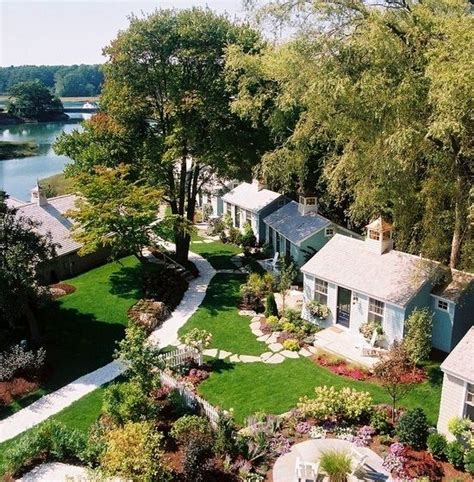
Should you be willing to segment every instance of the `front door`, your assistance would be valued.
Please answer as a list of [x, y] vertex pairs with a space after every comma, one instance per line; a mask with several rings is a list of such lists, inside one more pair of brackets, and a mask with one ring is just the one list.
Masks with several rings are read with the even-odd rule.
[[348, 328], [350, 323], [350, 315], [352, 291], [338, 286], [337, 316], [337, 323]]

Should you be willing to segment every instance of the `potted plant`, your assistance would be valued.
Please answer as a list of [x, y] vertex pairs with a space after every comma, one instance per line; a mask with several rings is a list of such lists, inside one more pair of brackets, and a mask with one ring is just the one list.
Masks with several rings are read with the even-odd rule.
[[321, 321], [327, 319], [330, 313], [330, 310], [327, 305], [325, 305], [315, 300], [311, 300], [313, 301], [309, 301], [306, 305], [306, 309], [307, 308], [312, 317], [316, 318]]
[[320, 464], [321, 470], [325, 472], [328, 475], [330, 482], [346, 482], [352, 469], [352, 461], [351, 457], [347, 452], [343, 451], [331, 450], [333, 451], [322, 452], [320, 459]]

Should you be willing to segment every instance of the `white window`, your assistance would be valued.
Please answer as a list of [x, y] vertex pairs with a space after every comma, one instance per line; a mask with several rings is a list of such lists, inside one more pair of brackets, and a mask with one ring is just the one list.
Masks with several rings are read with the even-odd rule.
[[327, 305], [327, 303], [328, 283], [326, 281], [316, 278], [315, 279], [315, 289], [314, 300], [319, 302], [322, 304]]
[[464, 410], [464, 416], [468, 418], [472, 421], [474, 421], [474, 385], [468, 383], [467, 386], [467, 392]]
[[369, 238], [373, 240], [380, 240], [380, 236], [379, 232], [373, 230], [369, 230]]
[[334, 228], [330, 227], [325, 229], [325, 235], [326, 237], [330, 237], [334, 236]]
[[450, 304], [446, 301], [442, 300], [437, 300], [437, 307], [439, 310], [448, 311], [449, 305]]
[[375, 299], [369, 298], [369, 304], [368, 321], [374, 321], [382, 323], [383, 322], [384, 310], [384, 303], [380, 301]]

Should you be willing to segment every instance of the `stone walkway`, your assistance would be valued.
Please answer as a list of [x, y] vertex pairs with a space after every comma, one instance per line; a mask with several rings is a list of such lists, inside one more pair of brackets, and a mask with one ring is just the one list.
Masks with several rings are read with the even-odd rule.
[[[305, 462], [318, 462], [322, 452], [331, 450], [342, 451], [350, 453], [353, 448], [361, 455], [368, 456], [364, 465], [354, 476], [349, 476], [349, 481], [355, 480], [362, 481], [385, 481], [392, 480], [387, 471], [383, 468], [382, 464], [383, 460], [375, 452], [368, 448], [362, 447], [357, 447], [352, 443], [344, 440], [334, 439], [320, 439], [316, 440], [309, 440], [296, 444], [292, 446], [290, 452], [279, 457], [276, 462], [273, 469], [273, 482], [291, 482], [295, 480], [295, 474], [296, 458], [299, 457]], [[321, 473], [318, 481], [328, 480], [328, 478]]]
[[280, 332], [274, 332], [271, 334], [264, 334], [260, 329], [261, 317], [252, 311], [245, 310], [241, 310], [238, 315], [245, 316], [252, 316], [250, 326], [252, 333], [256, 336], [258, 341], [266, 343], [269, 351], [265, 352], [259, 356], [240, 354], [234, 354], [230, 352], [214, 348], [212, 349], [207, 349], [203, 351], [204, 355], [225, 360], [226, 358], [230, 362], [234, 363], [241, 362], [245, 363], [262, 362], [268, 364], [278, 364], [289, 358], [294, 359], [311, 356], [319, 350], [312, 346], [304, 347], [297, 351], [285, 350], [282, 344], [277, 341]]
[[[57, 413], [102, 385], [109, 382], [119, 376], [125, 369], [119, 361], [114, 361], [106, 365], [41, 398], [27, 407], [0, 422], [0, 443], [10, 439], [42, 422], [51, 416]], [[215, 273], [209, 262], [199, 255], [190, 252], [189, 258], [199, 270], [200, 276], [191, 281], [187, 290], [181, 302], [169, 318], [163, 324], [150, 335], [150, 339], [161, 346], [166, 346], [172, 343], [177, 339], [178, 331], [194, 313], [203, 301], [208, 285]]]

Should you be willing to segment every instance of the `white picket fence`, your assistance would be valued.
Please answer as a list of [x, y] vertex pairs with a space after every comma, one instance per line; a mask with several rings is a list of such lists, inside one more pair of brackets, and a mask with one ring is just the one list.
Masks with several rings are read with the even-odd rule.
[[164, 365], [171, 368], [174, 368], [181, 365], [185, 363], [191, 358], [199, 366], [203, 364], [203, 357], [202, 352], [195, 348], [186, 346], [186, 347], [177, 349], [160, 355], [160, 358]]
[[163, 372], [160, 372], [160, 380], [163, 385], [178, 390], [183, 399], [189, 408], [196, 409], [206, 416], [210, 421], [212, 425], [216, 426], [220, 416], [218, 410], [206, 401], [192, 391], [183, 383], [177, 380], [173, 377]]

